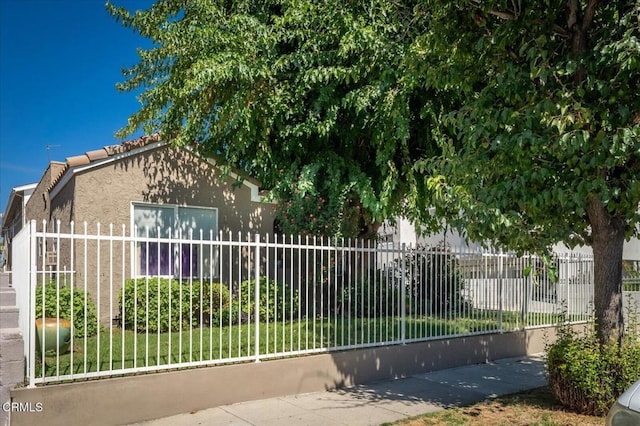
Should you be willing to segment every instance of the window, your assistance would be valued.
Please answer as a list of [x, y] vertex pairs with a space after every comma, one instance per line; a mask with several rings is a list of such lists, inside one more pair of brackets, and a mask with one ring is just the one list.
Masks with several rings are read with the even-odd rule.
[[139, 240], [136, 244], [136, 264], [138, 268], [134, 275], [143, 276], [164, 276], [206, 278], [215, 276], [217, 271], [217, 253], [209, 241], [216, 240], [217, 228], [217, 209], [213, 208], [167, 205], [145, 204], [134, 203], [133, 208], [132, 220], [136, 230], [136, 236]]

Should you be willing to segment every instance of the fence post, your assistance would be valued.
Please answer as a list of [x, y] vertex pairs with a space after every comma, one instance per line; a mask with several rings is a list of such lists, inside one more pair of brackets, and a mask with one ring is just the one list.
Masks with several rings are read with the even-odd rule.
[[255, 273], [255, 284], [254, 307], [254, 317], [255, 325], [254, 332], [255, 354], [255, 363], [260, 362], [260, 353], [259, 346], [260, 342], [259, 338], [260, 308], [259, 304], [260, 298], [260, 235], [255, 233], [255, 257], [254, 261]]
[[[531, 270], [529, 274], [524, 278], [523, 285], [523, 303], [521, 313], [522, 329], [525, 329], [527, 325], [528, 319], [529, 303], [529, 299], [534, 296], [533, 285], [532, 280], [532, 276], [534, 272]], [[529, 253], [527, 257], [528, 261], [528, 265], [529, 267], [532, 263], [531, 255]]]
[[[581, 256], [569, 254], [564, 260], [563, 265], [563, 271], [564, 275], [561, 275], [561, 271], [559, 266], [557, 273], [558, 283], [560, 276], [567, 276], [566, 295], [566, 308], [567, 312], [564, 314], [568, 319], [571, 311], [570, 305], [570, 299], [569, 295], [570, 289], [569, 280], [568, 278], [573, 271], [570, 270], [571, 267], [576, 264], [576, 259], [581, 259]], [[558, 288], [557, 284], [555, 288]], [[580, 289], [580, 286], [576, 287]], [[556, 297], [557, 300], [557, 294]]]
[[503, 333], [503, 289], [504, 262], [504, 255], [501, 249], [499, 252], [499, 260], [498, 283], [498, 292], [499, 304], [498, 321], [498, 325], [499, 333]]
[[37, 251], [36, 220], [31, 220], [29, 224], [29, 239], [30, 243], [29, 256], [29, 296], [28, 319], [26, 329], [28, 334], [29, 344], [29, 357], [28, 359], [29, 367], [28, 388], [35, 388], [36, 334], [34, 330], [35, 329], [36, 307], [36, 294], [37, 272]]
[[405, 243], [402, 243], [401, 248], [401, 284], [400, 282], [401, 288], [401, 340], [402, 344], [406, 344], [406, 281], [405, 252]]

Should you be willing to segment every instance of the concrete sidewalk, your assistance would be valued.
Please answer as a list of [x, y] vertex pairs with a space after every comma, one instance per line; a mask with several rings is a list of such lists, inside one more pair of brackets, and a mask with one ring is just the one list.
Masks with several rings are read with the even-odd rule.
[[206, 425], [317, 425], [321, 426], [346, 425], [376, 425], [460, 405], [465, 405], [504, 395], [540, 387], [546, 384], [544, 361], [540, 355], [506, 359], [488, 363], [461, 367], [410, 376], [405, 378], [378, 382], [339, 390], [304, 394], [233, 404], [136, 424], [141, 426]]

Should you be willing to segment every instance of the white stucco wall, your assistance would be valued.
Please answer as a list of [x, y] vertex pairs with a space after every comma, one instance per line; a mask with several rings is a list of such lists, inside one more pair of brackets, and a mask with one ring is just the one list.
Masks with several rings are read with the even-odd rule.
[[[387, 240], [396, 243], [402, 243], [415, 245], [416, 243], [433, 246], [445, 242], [450, 248], [460, 248], [466, 251], [480, 248], [479, 243], [467, 243], [454, 229], [424, 237], [418, 237], [415, 231], [415, 228], [411, 222], [403, 218], [398, 218], [395, 225], [384, 224], [380, 229], [380, 235], [387, 235]], [[623, 250], [623, 259], [628, 260], [636, 260], [640, 261], [640, 241], [637, 237], [625, 242]], [[553, 247], [553, 252], [563, 253], [567, 253], [571, 252], [575, 253], [594, 254], [590, 246], [579, 246], [572, 249], [561, 243]]]

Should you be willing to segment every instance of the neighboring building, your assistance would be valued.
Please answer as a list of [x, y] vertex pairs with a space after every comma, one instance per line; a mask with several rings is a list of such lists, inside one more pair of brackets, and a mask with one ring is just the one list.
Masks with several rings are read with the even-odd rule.
[[[411, 244], [415, 246], [416, 244], [432, 246], [443, 244], [453, 249], [459, 249], [466, 251], [480, 250], [480, 244], [469, 242], [455, 230], [451, 229], [425, 236], [420, 236], [416, 231], [416, 227], [408, 220], [404, 218], [398, 218], [393, 225], [388, 223], [384, 223], [379, 232], [381, 239], [389, 242]], [[624, 242], [623, 253], [623, 259], [631, 261], [640, 261], [640, 241], [637, 237]], [[593, 252], [590, 246], [579, 246], [572, 249], [561, 243], [553, 246], [553, 251], [557, 253], [575, 253], [592, 254]]]
[[2, 238], [11, 238], [20, 231], [20, 230], [26, 223], [25, 211], [26, 205], [38, 183], [29, 184], [15, 187], [11, 192], [7, 206], [4, 213], [2, 215]]
[[27, 203], [31, 197], [38, 183], [33, 183], [13, 188], [11, 192], [7, 206], [2, 216], [2, 237], [4, 242], [3, 249], [3, 260], [6, 264], [0, 262], [0, 265], [10, 269], [11, 265], [9, 256], [12, 238], [25, 226], [27, 219], [25, 211]]

